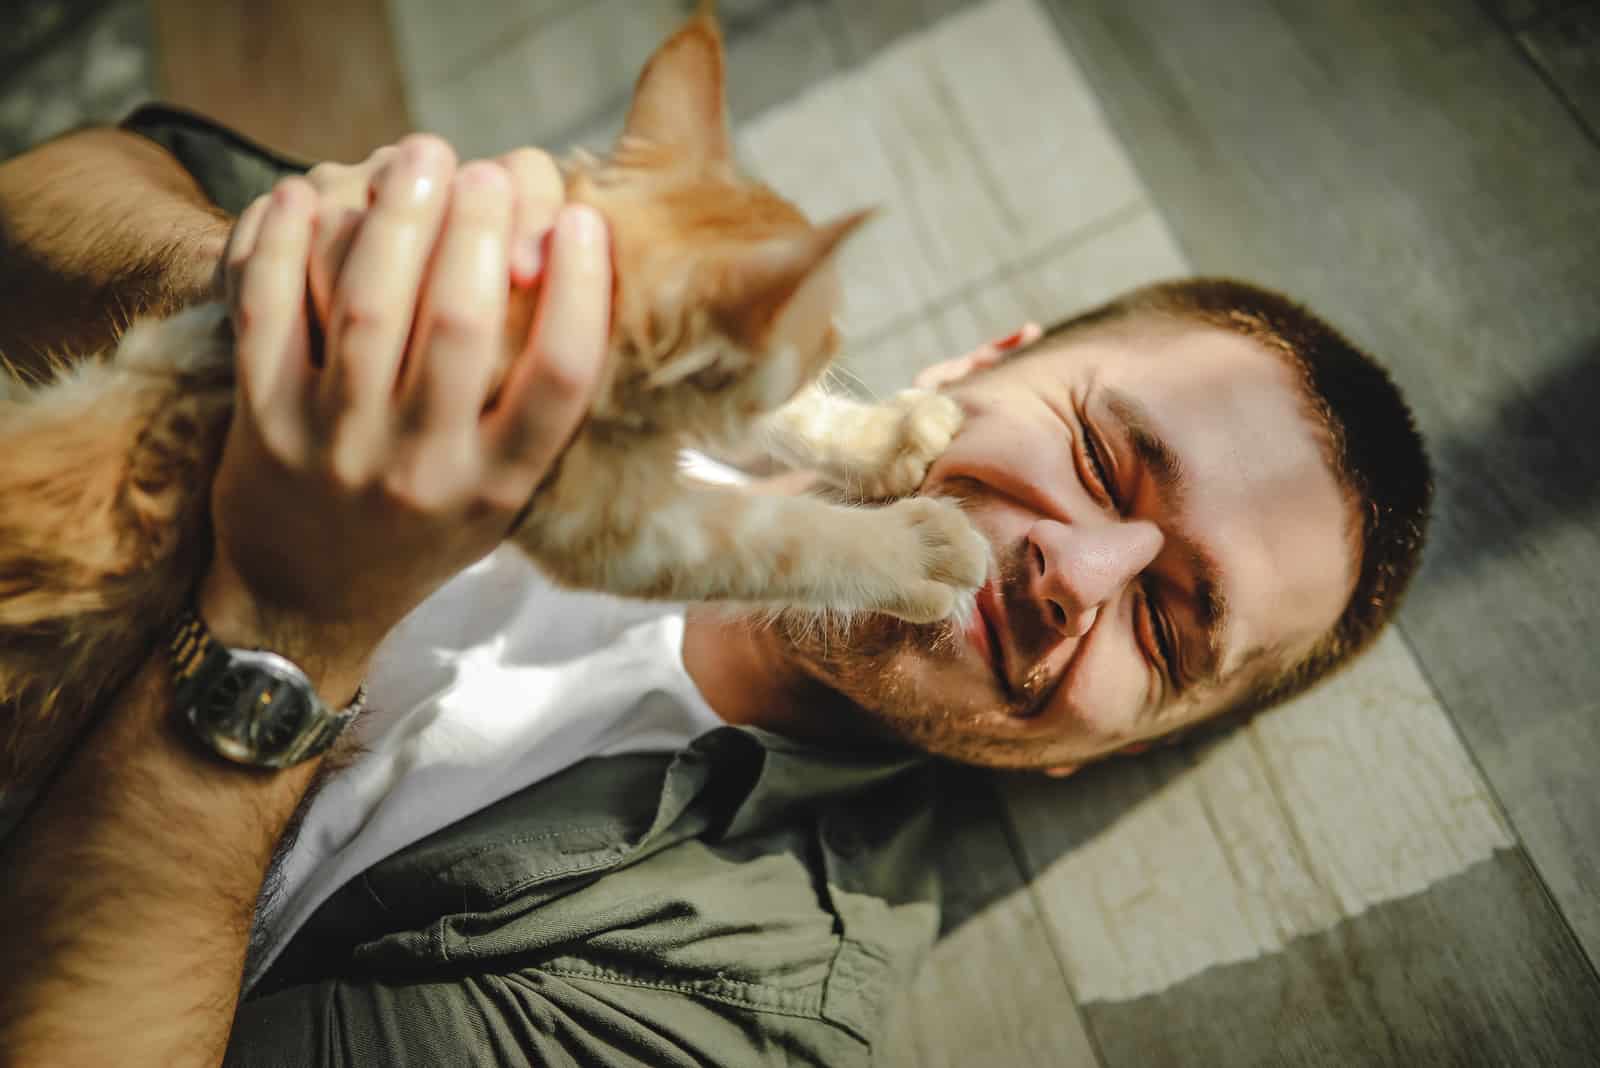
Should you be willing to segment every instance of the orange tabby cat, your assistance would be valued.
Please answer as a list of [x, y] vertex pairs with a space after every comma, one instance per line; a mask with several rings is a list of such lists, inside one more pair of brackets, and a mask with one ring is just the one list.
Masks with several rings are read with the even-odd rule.
[[[734, 172], [724, 111], [722, 43], [713, 21], [702, 13], [666, 42], [641, 74], [624, 133], [608, 160], [578, 160], [567, 172], [568, 197], [602, 212], [613, 236], [616, 290], [608, 356], [589, 416], [535, 499], [514, 541], [558, 583], [634, 597], [792, 607], [829, 617], [873, 610], [924, 623], [967, 612], [989, 565], [987, 545], [952, 501], [912, 498], [877, 507], [851, 507], [814, 498], [762, 496], [686, 481], [676, 471], [682, 445], [725, 451], [754, 439], [787, 462], [820, 471], [826, 481], [860, 499], [908, 495], [960, 424], [956, 404], [931, 392], [908, 391], [879, 407], [828, 396], [813, 385], [838, 347], [833, 318], [840, 294], [831, 256], [865, 214], [814, 227], [788, 202]], [[194, 587], [209, 554], [207, 492], [232, 406], [231, 347], [224, 308], [211, 305], [131, 328], [109, 360], [89, 361], [47, 386], [0, 396], [0, 825], [103, 700], [146, 658]]]

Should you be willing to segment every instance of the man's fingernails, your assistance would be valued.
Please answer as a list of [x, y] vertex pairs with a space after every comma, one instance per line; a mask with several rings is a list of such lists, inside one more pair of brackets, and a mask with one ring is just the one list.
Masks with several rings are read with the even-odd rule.
[[513, 282], [520, 286], [527, 286], [533, 283], [541, 272], [544, 260], [544, 249], [551, 233], [550, 229], [544, 232], [519, 239], [514, 245], [511, 251], [511, 268]]
[[604, 219], [595, 209], [582, 205], [570, 205], [562, 209], [558, 217], [558, 225], [561, 229], [563, 240], [588, 245], [604, 244], [607, 236]]
[[425, 201], [439, 189], [442, 177], [447, 177], [451, 161], [450, 150], [443, 143], [432, 137], [411, 135], [401, 144], [397, 164], [384, 168], [384, 181], [395, 200], [419, 204]]
[[610, 288], [597, 293], [596, 289], [609, 275], [609, 249], [604, 221], [592, 209], [570, 206], [561, 210], [555, 228], [556, 251], [552, 256], [551, 277], [547, 279], [539, 345], [547, 360], [584, 375], [593, 370], [607, 334], [610, 314]]

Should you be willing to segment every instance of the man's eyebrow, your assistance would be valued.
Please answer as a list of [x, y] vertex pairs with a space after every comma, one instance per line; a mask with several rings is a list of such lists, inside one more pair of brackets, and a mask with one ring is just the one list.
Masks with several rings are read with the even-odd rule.
[[[1156, 429], [1145, 406], [1136, 397], [1109, 386], [1104, 389], [1105, 404], [1122, 428], [1140, 465], [1149, 472], [1161, 497], [1164, 511], [1170, 517], [1182, 508], [1189, 486], [1181, 459]], [[1220, 571], [1213, 557], [1186, 539], [1181, 539], [1194, 584], [1191, 598], [1204, 641], [1204, 653], [1186, 674], [1183, 689], [1213, 686], [1219, 682], [1223, 658], [1223, 640], [1228, 620], [1228, 604], [1220, 586]], [[1171, 537], [1170, 523], [1165, 533]]]

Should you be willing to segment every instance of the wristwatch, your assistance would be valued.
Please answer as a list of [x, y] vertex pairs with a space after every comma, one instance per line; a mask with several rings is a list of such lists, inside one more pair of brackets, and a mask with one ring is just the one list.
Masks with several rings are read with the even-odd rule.
[[350, 704], [337, 711], [321, 700], [307, 675], [289, 659], [266, 650], [232, 649], [216, 641], [192, 607], [180, 617], [171, 638], [171, 666], [178, 714], [204, 747], [233, 763], [270, 768], [286, 768], [326, 751], [365, 706], [366, 688], [362, 683]]

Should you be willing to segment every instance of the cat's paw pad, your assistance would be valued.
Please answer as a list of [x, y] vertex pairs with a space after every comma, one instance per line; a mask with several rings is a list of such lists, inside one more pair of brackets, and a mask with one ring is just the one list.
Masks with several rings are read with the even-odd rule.
[[990, 565], [990, 544], [954, 502], [935, 498], [911, 498], [894, 503], [885, 509], [909, 536], [906, 553], [895, 561], [905, 572], [897, 576], [898, 594], [880, 610], [912, 623], [929, 623], [950, 618], [963, 625], [975, 609], [975, 593], [987, 579]]
[[956, 402], [943, 394], [923, 389], [906, 389], [873, 411], [875, 446], [868, 451], [872, 461], [849, 474], [847, 487], [867, 499], [886, 499], [908, 496], [920, 487], [930, 466], [947, 449], [963, 422], [963, 412]]

